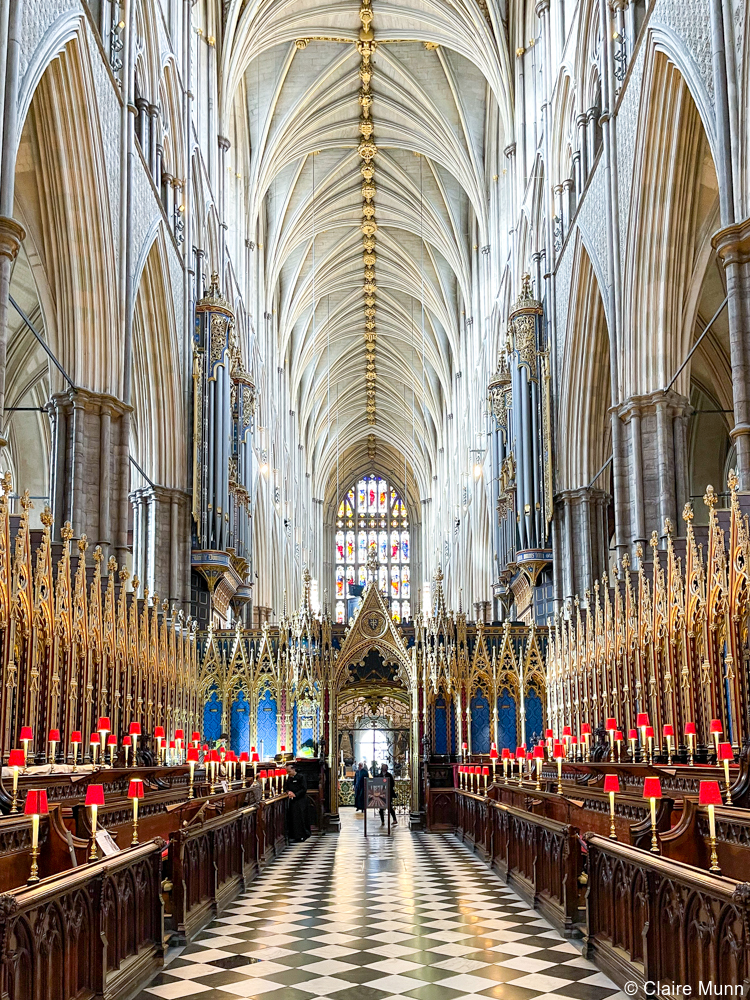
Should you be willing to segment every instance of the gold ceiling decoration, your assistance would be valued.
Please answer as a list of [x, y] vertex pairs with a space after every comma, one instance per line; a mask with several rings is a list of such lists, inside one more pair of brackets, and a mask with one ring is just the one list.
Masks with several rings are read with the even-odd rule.
[[372, 28], [373, 12], [370, 0], [363, 0], [358, 14], [362, 25], [357, 46], [361, 57], [360, 72], [361, 87], [358, 99], [361, 111], [359, 123], [360, 141], [357, 149], [361, 160], [360, 171], [362, 178], [362, 220], [364, 277], [363, 290], [364, 299], [366, 408], [368, 423], [374, 424], [376, 419], [376, 386], [377, 378], [375, 352], [376, 338], [376, 243], [377, 223], [375, 217], [375, 170], [374, 159], [378, 151], [374, 137], [375, 126], [372, 116], [373, 96], [371, 91], [372, 67], [372, 56], [377, 46]]

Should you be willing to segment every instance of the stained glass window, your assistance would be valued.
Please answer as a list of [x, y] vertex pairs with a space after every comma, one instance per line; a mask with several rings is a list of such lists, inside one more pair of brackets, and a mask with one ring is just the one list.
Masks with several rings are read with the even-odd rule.
[[377, 579], [378, 586], [389, 604], [394, 621], [408, 620], [411, 616], [410, 593], [410, 528], [407, 509], [397, 488], [386, 480], [373, 474], [358, 480], [343, 496], [337, 510], [335, 541], [335, 613], [337, 622], [348, 621], [346, 598], [350, 597], [349, 586], [356, 584], [362, 585], [368, 579], [367, 562], [370, 552], [375, 552], [379, 565]]

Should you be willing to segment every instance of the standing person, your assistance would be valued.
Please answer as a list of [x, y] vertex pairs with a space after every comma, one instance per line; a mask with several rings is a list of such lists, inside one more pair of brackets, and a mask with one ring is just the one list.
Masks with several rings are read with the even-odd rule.
[[287, 765], [287, 777], [284, 784], [284, 790], [289, 800], [288, 809], [288, 827], [290, 840], [298, 842], [307, 840], [311, 833], [309, 821], [309, 804], [306, 781], [303, 775], [298, 772], [294, 763], [290, 761]]
[[365, 787], [365, 783], [367, 772], [364, 762], [360, 762], [354, 777], [354, 790], [355, 808], [356, 812], [360, 813], [364, 811]]
[[[395, 780], [393, 774], [389, 771], [387, 763], [381, 764], [380, 777], [388, 780], [389, 788], [389, 794], [390, 806], [389, 811], [393, 821], [393, 826], [398, 825], [398, 823], [394, 807], [395, 797]], [[378, 811], [380, 812], [381, 825], [384, 825], [385, 812], [382, 808]]]

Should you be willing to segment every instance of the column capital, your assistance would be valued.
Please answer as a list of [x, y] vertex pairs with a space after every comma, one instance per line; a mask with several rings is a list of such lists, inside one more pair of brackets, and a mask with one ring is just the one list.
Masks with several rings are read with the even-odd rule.
[[750, 262], [750, 217], [720, 230], [713, 235], [711, 242], [714, 249], [725, 268], [730, 264], [745, 264]]
[[540, 18], [549, 13], [550, 5], [550, 0], [538, 0], [535, 9], [536, 15]]
[[20, 249], [21, 244], [25, 238], [26, 232], [22, 225], [12, 218], [3, 216], [0, 216], [0, 257], [5, 257], [13, 263]]

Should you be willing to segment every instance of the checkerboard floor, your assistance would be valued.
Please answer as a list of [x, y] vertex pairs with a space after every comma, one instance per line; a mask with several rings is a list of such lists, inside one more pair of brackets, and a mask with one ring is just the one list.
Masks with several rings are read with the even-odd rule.
[[392, 837], [380, 836], [379, 822], [372, 823], [373, 835], [364, 840], [361, 819], [342, 809], [342, 830], [289, 847], [198, 939], [179, 953], [135, 1000], [262, 998], [266, 1000], [311, 1000], [331, 997], [337, 1000], [471, 1000], [476, 997], [503, 1000], [626, 1000], [613, 984], [461, 844], [455, 837], [411, 832], [400, 823]]

